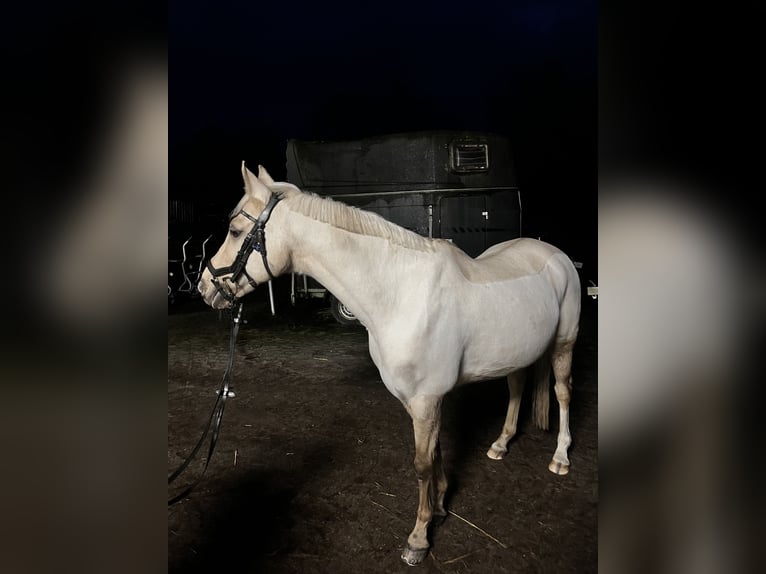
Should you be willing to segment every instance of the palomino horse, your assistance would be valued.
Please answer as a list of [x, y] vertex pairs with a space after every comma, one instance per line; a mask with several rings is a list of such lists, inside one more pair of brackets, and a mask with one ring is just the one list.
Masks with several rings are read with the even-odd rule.
[[572, 351], [578, 331], [580, 308], [580, 282], [570, 258], [551, 245], [533, 239], [518, 239], [495, 245], [474, 260], [447, 241], [424, 238], [374, 214], [305, 192], [288, 183], [275, 183], [261, 166], [257, 177], [242, 162], [245, 195], [232, 212], [226, 239], [203, 273], [198, 288], [208, 305], [224, 309], [270, 278], [292, 271], [312, 276], [343, 302], [369, 331], [369, 351], [387, 389], [403, 404], [413, 421], [415, 444], [414, 464], [419, 486], [419, 504], [415, 524], [401, 558], [410, 565], [422, 562], [428, 551], [427, 526], [446, 517], [444, 498], [447, 487], [439, 443], [442, 398], [458, 384], [507, 376], [510, 398], [504, 427], [486, 454], [493, 459], [502, 459], [516, 427], [523, 386], [523, 369], [534, 364], [536, 424], [547, 429], [552, 365], [560, 416], [558, 444], [548, 469], [559, 475], [569, 472], [568, 450], [571, 441], [568, 419], [571, 385]]

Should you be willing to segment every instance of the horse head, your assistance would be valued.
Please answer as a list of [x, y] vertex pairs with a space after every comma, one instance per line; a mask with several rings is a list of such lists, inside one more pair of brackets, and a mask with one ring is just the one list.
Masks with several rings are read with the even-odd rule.
[[[228, 308], [238, 299], [253, 291], [258, 284], [263, 283], [285, 272], [290, 267], [290, 252], [285, 239], [287, 231], [278, 224], [279, 217], [271, 217], [282, 196], [279, 192], [272, 189], [276, 184], [266, 170], [260, 165], [257, 177], [242, 162], [242, 166], [245, 194], [229, 216], [229, 224], [226, 238], [217, 252], [208, 262], [198, 284], [198, 289], [206, 303], [216, 309]], [[268, 243], [266, 230], [268, 222]]]

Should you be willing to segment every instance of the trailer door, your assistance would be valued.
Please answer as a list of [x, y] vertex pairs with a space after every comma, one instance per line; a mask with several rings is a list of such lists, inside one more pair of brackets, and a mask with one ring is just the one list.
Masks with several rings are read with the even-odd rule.
[[440, 226], [440, 238], [451, 240], [471, 257], [475, 257], [485, 250], [486, 218], [487, 213], [486, 206], [486, 196], [482, 195], [444, 197], [439, 200]]
[[518, 190], [504, 190], [491, 193], [486, 196], [485, 249], [499, 243], [520, 237], [522, 232], [521, 227], [521, 208]]
[[520, 209], [517, 190], [507, 190], [480, 194], [443, 197], [439, 202], [439, 237], [451, 240], [471, 257], [476, 257], [492, 245], [520, 237]]

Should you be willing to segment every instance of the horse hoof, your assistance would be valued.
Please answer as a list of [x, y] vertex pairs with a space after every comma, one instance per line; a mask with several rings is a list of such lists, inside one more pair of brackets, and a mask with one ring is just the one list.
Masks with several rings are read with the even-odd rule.
[[402, 552], [401, 558], [407, 565], [414, 566], [420, 564], [426, 556], [428, 552], [428, 547], [423, 549], [419, 549], [411, 548], [408, 544]]
[[491, 459], [496, 460], [500, 460], [504, 457], [507, 452], [507, 448], [501, 448], [494, 443], [487, 452], [487, 456]]
[[430, 524], [435, 527], [437, 527], [441, 526], [444, 522], [446, 520], [447, 516], [446, 514], [440, 515], [442, 514], [433, 514]]
[[568, 474], [569, 470], [569, 464], [556, 461], [552, 460], [548, 467], [551, 472], [558, 475], [564, 475]]

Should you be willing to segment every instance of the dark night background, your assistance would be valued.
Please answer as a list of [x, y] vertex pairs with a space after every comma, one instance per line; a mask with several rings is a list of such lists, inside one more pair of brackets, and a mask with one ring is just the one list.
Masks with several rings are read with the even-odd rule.
[[[597, 180], [609, 172], [637, 176], [669, 174], [698, 185], [688, 202], [708, 202], [715, 222], [724, 221], [748, 237], [746, 282], [763, 294], [763, 218], [751, 193], [763, 188], [764, 83], [762, 79], [766, 7], [756, 1], [713, 4], [647, 0], [465, 2], [352, 4], [280, 3], [96, 1], [44, 2], [7, 4], [3, 10], [0, 154], [3, 164], [3, 253], [9, 273], [4, 284], [3, 366], [9, 462], [0, 490], [8, 529], [0, 539], [0, 561], [25, 571], [152, 571], [165, 565], [166, 520], [166, 338], [164, 229], [157, 229], [158, 272], [133, 276], [122, 268], [116, 276], [143, 281], [158, 299], [138, 310], [117, 297], [110, 332], [100, 333], [100, 348], [111, 345], [115, 351], [103, 355], [86, 343], [63, 359], [50, 352], [83, 335], [76, 326], [63, 337], [39, 311], [52, 290], [46, 277], [32, 274], [59, 240], [55, 226], [73, 210], [80, 213], [91, 173], [99, 167], [100, 134], [119, 95], [112, 82], [125, 56], [169, 64], [170, 102], [169, 197], [201, 201], [226, 211], [240, 194], [239, 162], [264, 163], [276, 178], [284, 177], [287, 138], [332, 139], [423, 129], [488, 130], [509, 136], [514, 144], [527, 235], [542, 235], [587, 264], [595, 265]], [[650, 545], [638, 540], [618, 571], [649, 571], [637, 557], [652, 560], [676, 547], [677, 536], [667, 539], [658, 531], [668, 498], [645, 496], [643, 471], [653, 468], [645, 455], [665, 439], [664, 431], [651, 419], [649, 437], [625, 449], [617, 462], [601, 456], [599, 507], [616, 515], [599, 530], [602, 535], [636, 526], [648, 528]], [[702, 497], [727, 509], [726, 539], [752, 543], [752, 565], [762, 564], [762, 494], [756, 409], [764, 400], [743, 391], [741, 412], [723, 412], [733, 425], [737, 441], [716, 440], [719, 450], [701, 451], [713, 466], [711, 474], [752, 477]], [[658, 450], [667, 464], [665, 494], [687, 493], [694, 502], [696, 481], [684, 481], [665, 450]], [[129, 245], [146, 216], [138, 203], [126, 203], [125, 243]], [[696, 553], [685, 554], [672, 564], [697, 568], [713, 542], [706, 530]], [[602, 340], [622, 339], [633, 325], [614, 319], [599, 330]], [[148, 323], [128, 344], [123, 334], [126, 312]], [[614, 493], [626, 493], [647, 512], [621, 513]], [[698, 524], [685, 514], [676, 517], [682, 539]], [[660, 335], [669, 329], [653, 313], [641, 321]], [[153, 371], [138, 383], [121, 384], [132, 369]], [[601, 292], [600, 318], [608, 301], [627, 301]], [[685, 421], [694, 396], [677, 404]], [[725, 389], [747, 386], [726, 373]], [[130, 569], [132, 557], [146, 559], [147, 567]], [[83, 365], [94, 365], [97, 376], [82, 377]], [[87, 279], [104, 277], [104, 268], [96, 266]], [[762, 348], [761, 337], [751, 347], [756, 359]], [[56, 566], [34, 569], [43, 558]], [[672, 313], [675, 299], [659, 307]], [[747, 571], [735, 563], [726, 572]], [[763, 301], [751, 314], [762, 317]], [[685, 445], [684, 435], [668, 442]], [[659, 200], [674, 199], [661, 189]], [[748, 512], [728, 512], [739, 504]]]
[[597, 2], [578, 1], [356, 3], [298, 3], [170, 2], [170, 38], [170, 198], [194, 200], [209, 212], [228, 211], [241, 195], [240, 161], [264, 165], [277, 180], [286, 178], [285, 149], [287, 139], [334, 140], [418, 130], [470, 130], [496, 132], [511, 138], [524, 210], [524, 236], [540, 236], [564, 249], [573, 258], [595, 267], [597, 175]]

